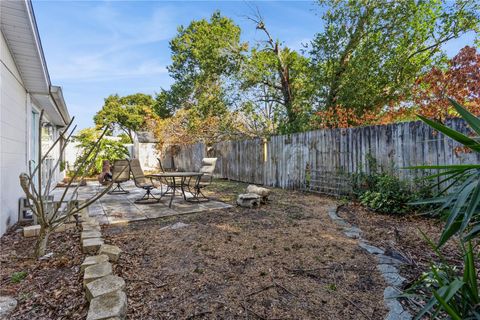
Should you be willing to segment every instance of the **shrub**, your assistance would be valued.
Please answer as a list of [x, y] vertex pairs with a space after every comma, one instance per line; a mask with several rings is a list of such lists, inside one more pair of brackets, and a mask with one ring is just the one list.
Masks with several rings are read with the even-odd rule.
[[377, 173], [370, 175], [363, 175], [357, 179], [361, 178], [360, 182], [354, 190], [361, 204], [377, 212], [395, 214], [403, 214], [408, 212], [412, 208], [409, 208], [408, 203], [413, 200], [414, 195], [408, 187], [408, 185], [394, 176], [386, 173]]
[[424, 180], [417, 179], [412, 183], [408, 183], [399, 179], [398, 177], [388, 172], [381, 172], [378, 167], [376, 160], [371, 155], [367, 155], [367, 165], [371, 173], [360, 172], [352, 176], [352, 187], [354, 196], [359, 200], [361, 204], [374, 211], [387, 214], [404, 214], [424, 207], [416, 206], [412, 206], [411, 202], [431, 196], [431, 185]]
[[[129, 157], [128, 149], [124, 146], [122, 142], [105, 138], [100, 141], [99, 147], [96, 153], [92, 154], [87, 158], [87, 162], [95, 161], [95, 165], [91, 167], [84, 175], [93, 176], [100, 173], [102, 169], [102, 160], [109, 160], [112, 165], [114, 160], [124, 159]], [[82, 176], [85, 168], [79, 168], [81, 163], [85, 157], [93, 143], [98, 139], [100, 132], [92, 128], [88, 128], [80, 131], [75, 139], [79, 144], [81, 151], [74, 165], [75, 170], [80, 169], [79, 172]]]
[[463, 261], [463, 269], [450, 263], [445, 259], [432, 241], [428, 240], [441, 262], [439, 263], [432, 263], [428, 271], [424, 272], [418, 280], [406, 290], [405, 296], [426, 302], [423, 307], [417, 314], [415, 319], [421, 319], [427, 315], [432, 319], [440, 318], [461, 319], [478, 319], [480, 316], [480, 310], [479, 305], [480, 301], [477, 271], [475, 265], [475, 255], [471, 242], [462, 245]]

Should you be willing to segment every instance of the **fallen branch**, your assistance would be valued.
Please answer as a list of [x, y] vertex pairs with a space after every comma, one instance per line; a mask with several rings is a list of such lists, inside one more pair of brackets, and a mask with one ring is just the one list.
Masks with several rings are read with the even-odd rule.
[[277, 282], [275, 280], [272, 275], [272, 281], [274, 285], [282, 289], [291, 295], [295, 296], [297, 296], [285, 287]]
[[248, 294], [247, 296], [249, 297], [257, 294], [270, 289], [274, 287], [274, 285], [269, 285], [267, 286], [262, 288], [258, 290]]
[[346, 297], [341, 294], [337, 292], [340, 297], [341, 297], [348, 302], [363, 314], [367, 319], [371, 320], [371, 317], [366, 314], [361, 308], [352, 301]]

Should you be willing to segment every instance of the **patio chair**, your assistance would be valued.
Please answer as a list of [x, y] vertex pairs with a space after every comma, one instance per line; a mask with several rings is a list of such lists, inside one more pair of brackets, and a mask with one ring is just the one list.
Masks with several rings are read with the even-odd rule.
[[131, 173], [136, 187], [140, 188], [145, 190], [145, 194], [140, 198], [134, 201], [137, 204], [146, 204], [150, 203], [159, 202], [160, 200], [151, 193], [152, 190], [160, 186], [161, 186], [160, 182], [151, 178], [145, 177], [143, 170], [138, 159], [132, 159], [129, 163]]
[[[191, 187], [189, 183], [189, 191], [193, 194], [194, 201], [209, 201], [209, 199], [203, 194], [202, 190], [211, 185], [213, 178], [213, 173], [216, 166], [217, 158], [202, 158], [202, 165], [199, 172], [203, 173], [198, 182], [197, 182]], [[190, 190], [193, 186], [193, 192]]]
[[163, 172], [173, 172], [178, 170], [174, 167], [174, 165], [173, 163], [171, 167], [167, 167], [163, 165], [162, 166], [162, 162], [160, 158], [157, 158], [157, 159], [159, 163], [160, 171]]
[[125, 159], [126, 160], [114, 160], [114, 162], [111, 175], [113, 182], [117, 184], [116, 185], [112, 190], [107, 193], [111, 194], [127, 194], [130, 192], [126, 190], [120, 184], [126, 182], [131, 179], [130, 178], [129, 161]]

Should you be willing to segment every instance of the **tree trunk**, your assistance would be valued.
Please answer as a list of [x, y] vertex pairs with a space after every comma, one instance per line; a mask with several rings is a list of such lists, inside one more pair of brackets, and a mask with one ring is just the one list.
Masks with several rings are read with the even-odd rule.
[[282, 50], [279, 45], [278, 41], [274, 41], [262, 20], [261, 19], [257, 21], [257, 29], [263, 30], [266, 35], [268, 39], [268, 43], [270, 46], [272, 51], [275, 55], [277, 59], [278, 64], [277, 69], [281, 84], [280, 88], [283, 98], [283, 104], [286, 110], [287, 114], [287, 120], [290, 127], [294, 125], [296, 121], [297, 115], [293, 109], [293, 103], [294, 99], [290, 80], [289, 75], [289, 65], [283, 60], [282, 55]]
[[331, 108], [336, 106], [339, 94], [341, 87], [342, 78], [349, 64], [352, 55], [360, 43], [364, 34], [365, 26], [369, 19], [373, 11], [373, 7], [367, 7], [364, 14], [359, 18], [356, 27], [338, 61], [338, 66], [335, 71], [330, 82], [330, 88], [327, 96], [326, 103], [326, 108]]
[[35, 250], [35, 256], [37, 259], [45, 255], [46, 253], [47, 245], [50, 232], [51, 231], [42, 226], [40, 230], [39, 236], [36, 243]]

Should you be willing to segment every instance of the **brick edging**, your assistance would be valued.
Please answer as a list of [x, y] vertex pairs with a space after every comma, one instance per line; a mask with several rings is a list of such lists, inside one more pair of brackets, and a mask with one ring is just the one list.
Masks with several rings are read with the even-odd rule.
[[402, 292], [398, 287], [406, 280], [399, 273], [398, 268], [403, 262], [387, 255], [383, 249], [373, 246], [361, 237], [362, 231], [357, 227], [350, 224], [338, 215], [338, 211], [343, 205], [336, 205], [328, 208], [328, 214], [331, 220], [339, 226], [343, 228], [343, 233], [349, 238], [358, 240], [358, 246], [376, 258], [377, 268], [388, 285], [384, 290], [384, 304], [389, 311], [384, 320], [407, 320], [412, 319], [411, 314], [403, 308], [402, 304], [398, 301], [398, 297]]
[[88, 216], [88, 207], [80, 212], [80, 224], [82, 229], [81, 236], [82, 253], [87, 254], [81, 266], [81, 271], [83, 274], [83, 285], [86, 297], [89, 302], [89, 308], [86, 320], [114, 319], [118, 320], [125, 319], [127, 307], [127, 299], [125, 291], [125, 283], [124, 279], [113, 274], [112, 263], [116, 263], [122, 251], [116, 246], [105, 244], [101, 232], [101, 228], [97, 220]]

